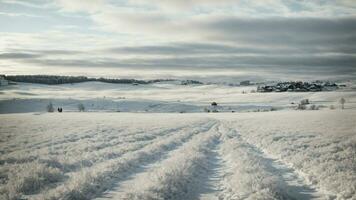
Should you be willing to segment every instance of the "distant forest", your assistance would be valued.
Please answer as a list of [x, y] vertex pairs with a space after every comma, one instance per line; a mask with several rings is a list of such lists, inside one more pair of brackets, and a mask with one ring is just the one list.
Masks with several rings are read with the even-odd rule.
[[16, 82], [32, 83], [45, 84], [51, 85], [62, 84], [80, 83], [85, 82], [96, 81], [108, 83], [125, 84], [147, 84], [160, 82], [165, 81], [175, 81], [172, 79], [161, 79], [147, 80], [125, 79], [120, 79], [98, 78], [90, 78], [83, 76], [67, 76], [45, 75], [6, 75], [8, 76], [4, 76], [6, 80]]

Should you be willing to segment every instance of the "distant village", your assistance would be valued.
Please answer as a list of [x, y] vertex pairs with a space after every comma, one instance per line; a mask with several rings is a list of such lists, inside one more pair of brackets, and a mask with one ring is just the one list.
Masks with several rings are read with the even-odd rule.
[[323, 81], [307, 82], [303, 82], [299, 81], [301, 82], [280, 82], [276, 84], [266, 85], [261, 86], [261, 85], [257, 87], [257, 92], [311, 92], [328, 91], [332, 91], [337, 89], [340, 87], [345, 87], [345, 85], [338, 85], [334, 83], [328, 81], [324, 82]]

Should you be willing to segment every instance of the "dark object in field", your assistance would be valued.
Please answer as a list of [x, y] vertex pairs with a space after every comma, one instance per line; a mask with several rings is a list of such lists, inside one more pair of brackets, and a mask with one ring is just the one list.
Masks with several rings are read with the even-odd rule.
[[57, 112], [61, 112], [60, 113], [64, 110], [61, 108], [56, 109], [59, 111]]
[[212, 102], [211, 105], [213, 106], [217, 106], [217, 103], [216, 102]]

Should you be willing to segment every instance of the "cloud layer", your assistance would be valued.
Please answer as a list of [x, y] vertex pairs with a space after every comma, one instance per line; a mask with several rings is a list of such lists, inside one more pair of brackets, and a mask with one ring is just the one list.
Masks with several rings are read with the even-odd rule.
[[[0, 42], [0, 70], [8, 73], [25, 72], [28, 65], [28, 73], [52, 72], [57, 70], [62, 74], [71, 74], [73, 69], [80, 68], [90, 70], [93, 74], [105, 68], [114, 73], [132, 70], [143, 71], [152, 70], [157, 72], [171, 70], [175, 73], [180, 70], [187, 71], [201, 70], [202, 73], [218, 69], [226, 72], [226, 77], [233, 71], [266, 71], [278, 74], [282, 71], [289, 72], [332, 74], [342, 75], [346, 73], [353, 74], [356, 70], [356, 29], [355, 2], [346, 0], [338, 1], [323, 1], [315, 2], [270, 0], [266, 1], [198, 0], [173, 0], [169, 1], [149, 0], [145, 1], [139, 0], [112, 1], [98, 0], [88, 2], [63, 0], [37, 2], [33, 4], [21, 0], [1, 2], [3, 10], [0, 9], [0, 21], [12, 20], [12, 26], [0, 28], [0, 36], [5, 39]], [[28, 24], [27, 15], [37, 16]], [[20, 26], [25, 21], [28, 26]]]

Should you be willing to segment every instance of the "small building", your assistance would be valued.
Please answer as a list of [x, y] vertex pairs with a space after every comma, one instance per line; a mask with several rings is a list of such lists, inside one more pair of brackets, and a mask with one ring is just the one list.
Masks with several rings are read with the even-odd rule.
[[5, 86], [9, 84], [9, 82], [5, 79], [5, 75], [0, 75], [0, 86]]

